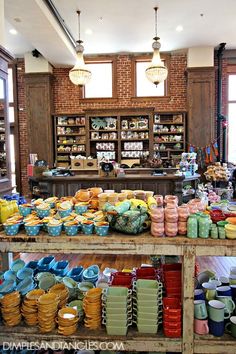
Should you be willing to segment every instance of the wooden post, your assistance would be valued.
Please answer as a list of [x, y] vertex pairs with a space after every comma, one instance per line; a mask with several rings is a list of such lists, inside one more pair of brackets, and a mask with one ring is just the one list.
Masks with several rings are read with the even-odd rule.
[[196, 251], [195, 246], [184, 246], [183, 259], [182, 279], [183, 289], [182, 299], [183, 307], [183, 347], [182, 354], [194, 354], [193, 342], [194, 344], [194, 334], [193, 330], [194, 320], [194, 305], [193, 301], [194, 297], [194, 285], [195, 265]]

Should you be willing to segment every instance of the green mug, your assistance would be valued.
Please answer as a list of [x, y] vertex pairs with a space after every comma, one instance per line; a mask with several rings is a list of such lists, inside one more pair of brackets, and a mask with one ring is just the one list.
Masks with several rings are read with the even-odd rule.
[[205, 300], [194, 300], [194, 317], [197, 319], [206, 319], [207, 317], [207, 312]]
[[225, 328], [226, 332], [230, 334], [234, 337], [236, 338], [236, 316], [232, 316], [231, 318], [230, 316], [230, 322], [226, 324]]
[[236, 275], [235, 274], [231, 274], [229, 277], [229, 281], [230, 285], [236, 285]]
[[225, 304], [218, 300], [210, 300], [208, 303], [208, 310], [209, 318], [213, 321], [217, 322], [221, 322], [230, 317], [230, 314], [227, 309]]
[[235, 309], [235, 304], [231, 297], [232, 296], [218, 296], [215, 298], [225, 304], [226, 308], [227, 311], [232, 314]]

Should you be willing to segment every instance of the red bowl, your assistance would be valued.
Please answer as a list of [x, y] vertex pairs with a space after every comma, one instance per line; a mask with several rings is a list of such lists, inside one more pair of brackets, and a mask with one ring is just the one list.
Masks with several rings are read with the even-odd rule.
[[164, 329], [170, 329], [181, 330], [182, 326], [182, 324], [181, 320], [179, 321], [164, 321], [163, 324]]
[[166, 337], [177, 338], [181, 337], [181, 329], [165, 329], [164, 327], [164, 334]]
[[164, 309], [181, 309], [181, 304], [180, 300], [175, 298], [176, 297], [164, 297], [163, 300], [163, 305]]
[[181, 313], [171, 315], [171, 314], [166, 313], [166, 310], [163, 315], [163, 320], [166, 322], [180, 322], [182, 317], [181, 314]]
[[130, 288], [131, 288], [132, 284], [132, 279], [127, 278], [123, 277], [125, 278], [120, 279], [122, 278], [114, 278], [111, 283], [112, 286], [124, 286]]
[[156, 269], [153, 267], [144, 267], [142, 268], [137, 268], [136, 271], [136, 277], [139, 278], [149, 276], [156, 277]]
[[181, 288], [181, 279], [172, 279], [174, 280], [167, 278], [166, 278], [164, 282], [165, 283], [165, 287]]
[[164, 264], [163, 263], [162, 268], [164, 272], [167, 271], [174, 271], [179, 270], [180, 272], [182, 268], [182, 264], [180, 263], [176, 263], [172, 264]]
[[182, 310], [180, 309], [164, 309], [164, 314], [168, 316], [180, 316], [180, 318], [182, 314]]

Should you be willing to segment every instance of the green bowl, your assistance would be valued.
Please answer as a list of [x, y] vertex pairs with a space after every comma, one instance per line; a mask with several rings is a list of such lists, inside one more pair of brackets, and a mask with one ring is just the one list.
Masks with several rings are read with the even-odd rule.
[[125, 336], [127, 333], [127, 331], [128, 327], [126, 326], [114, 327], [116, 326], [108, 326], [107, 324], [106, 328], [108, 336], [109, 335], [121, 335]]
[[218, 221], [217, 224], [219, 227], [226, 227], [224, 226], [228, 224], [228, 222], [226, 221]]

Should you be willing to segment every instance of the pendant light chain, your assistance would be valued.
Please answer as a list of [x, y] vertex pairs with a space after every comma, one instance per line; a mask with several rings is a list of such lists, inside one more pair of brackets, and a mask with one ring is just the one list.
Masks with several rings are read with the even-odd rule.
[[155, 38], [157, 38], [157, 13], [158, 7], [154, 7], [155, 13]]
[[82, 42], [80, 38], [80, 15], [81, 11], [78, 10], [77, 12], [78, 16], [78, 34], [79, 38], [78, 42], [81, 43]]

